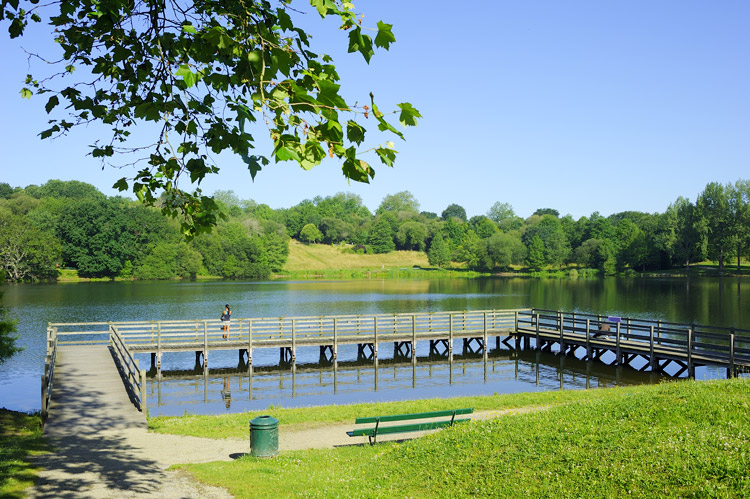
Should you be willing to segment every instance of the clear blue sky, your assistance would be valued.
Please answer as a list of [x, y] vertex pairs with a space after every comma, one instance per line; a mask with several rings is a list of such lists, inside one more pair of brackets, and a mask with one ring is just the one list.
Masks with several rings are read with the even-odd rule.
[[[243, 164], [230, 156], [221, 157], [221, 174], [203, 183], [204, 192], [231, 188], [241, 199], [252, 199], [275, 208], [292, 206], [304, 199], [347, 191], [358, 194], [373, 211], [385, 195], [408, 190], [420, 201], [422, 210], [440, 213], [448, 204], [459, 203], [470, 216], [486, 213], [495, 201], [510, 203], [523, 218], [542, 206], [578, 217], [597, 211], [605, 215], [625, 210], [661, 212], [680, 195], [694, 200], [709, 181], [730, 182], [750, 176], [750, 3], [745, 0], [704, 1], [676, 0], [580, 1], [484, 1], [476, 2], [364, 0], [354, 2], [358, 11], [366, 13], [365, 25], [374, 26], [379, 19], [393, 24], [397, 42], [389, 51], [378, 51], [368, 67], [358, 54], [346, 54], [346, 34], [336, 30], [332, 19], [314, 40], [316, 52], [333, 54], [348, 96], [364, 104], [372, 90], [383, 109], [400, 102], [409, 101], [425, 116], [417, 128], [407, 129], [407, 142], [395, 141], [400, 154], [395, 168], [376, 165], [376, 177], [371, 185], [348, 183], [335, 163], [325, 163], [306, 173], [292, 163], [271, 164], [252, 182]], [[84, 180], [113, 196], [112, 182], [133, 172], [100, 168], [99, 163], [86, 154], [98, 130], [79, 130], [70, 137], [48, 142], [36, 137], [46, 124], [45, 97], [22, 100], [19, 93], [28, 65], [20, 46], [40, 47], [38, 31], [20, 44], [8, 40], [4, 23], [0, 46], [4, 64], [0, 80], [0, 134], [4, 156], [0, 180], [15, 186], [38, 185], [52, 178]], [[270, 153], [271, 143], [262, 138], [258, 150]], [[309, 13], [313, 32], [318, 32], [320, 23]]]

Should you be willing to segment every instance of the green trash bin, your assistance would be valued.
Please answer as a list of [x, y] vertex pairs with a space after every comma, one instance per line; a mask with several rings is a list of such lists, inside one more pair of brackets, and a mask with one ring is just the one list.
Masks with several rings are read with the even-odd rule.
[[264, 415], [256, 418], [250, 421], [250, 437], [251, 455], [255, 457], [264, 458], [275, 457], [278, 453], [278, 420], [270, 416]]

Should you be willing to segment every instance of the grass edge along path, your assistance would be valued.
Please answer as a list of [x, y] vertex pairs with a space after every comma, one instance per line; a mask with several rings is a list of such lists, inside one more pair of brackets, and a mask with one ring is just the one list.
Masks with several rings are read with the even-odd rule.
[[[488, 410], [498, 410], [557, 405], [583, 400], [589, 400], [605, 396], [608, 389], [585, 390], [567, 390], [466, 397], [425, 399], [403, 401], [291, 408], [272, 406], [265, 410], [221, 415], [202, 415], [164, 416], [149, 418], [148, 423], [149, 429], [155, 432], [206, 438], [247, 438], [249, 421], [260, 415], [269, 415], [279, 420], [279, 425], [291, 430], [343, 423], [352, 423], [356, 418], [365, 415], [386, 415], [425, 412], [467, 407], [473, 407], [475, 411]], [[635, 387], [622, 387], [616, 390], [632, 392]]]
[[547, 410], [474, 422], [401, 443], [289, 452], [267, 461], [247, 456], [232, 462], [218, 462], [179, 466], [206, 483], [225, 487], [236, 497], [456, 497], [476, 495], [496, 497], [526, 496], [535, 497], [620, 497], [626, 495], [637, 497], [750, 497], [750, 379], [710, 381], [680, 381], [640, 387], [593, 390], [581, 393], [591, 396], [553, 406]]
[[2, 408], [0, 412], [0, 497], [18, 498], [25, 497], [25, 490], [33, 485], [37, 477], [39, 470], [32, 463], [33, 456], [43, 453], [49, 450], [42, 433], [40, 413], [30, 414], [12, 411]]

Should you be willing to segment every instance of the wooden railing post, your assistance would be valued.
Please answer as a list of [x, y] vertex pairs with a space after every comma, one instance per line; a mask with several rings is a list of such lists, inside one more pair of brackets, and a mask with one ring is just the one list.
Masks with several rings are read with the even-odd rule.
[[338, 331], [338, 318], [334, 317], [333, 334], [333, 350], [332, 354], [334, 362], [337, 360], [338, 338], [337, 339]]
[[416, 363], [417, 332], [416, 321], [416, 315], [412, 313], [412, 344], [411, 348], [412, 352], [412, 363]]
[[560, 355], [564, 355], [565, 351], [564, 332], [564, 316], [562, 311], [558, 311], [558, 316], [560, 331]]
[[[454, 340], [453, 321], [453, 313], [449, 313], [449, 345], [448, 343], [449, 351], [449, 359], [452, 360], [453, 358], [453, 344]], [[452, 369], [451, 371], [451, 377], [452, 375]]]
[[488, 342], [487, 319], [487, 312], [483, 312], [483, 350], [485, 359], [487, 356], [488, 346]]
[[142, 411], [147, 417], [147, 399], [146, 370], [140, 371], [141, 387], [141, 399]]
[[617, 321], [616, 330], [616, 366], [622, 366], [621, 345], [621, 326], [620, 328], [621, 323]]
[[694, 367], [692, 361], [692, 356], [693, 330], [694, 326], [687, 329], [687, 353], [688, 373], [688, 377], [694, 378]]
[[373, 336], [374, 340], [373, 341], [373, 352], [374, 360], [377, 360], [378, 356], [378, 320], [377, 316], [373, 316], [373, 329], [374, 327]]
[[731, 378], [735, 377], [736, 373], [735, 368], [735, 333], [733, 328], [730, 334], [729, 357], [729, 367], [727, 373], [727, 378]]
[[592, 359], [591, 351], [590, 334], [590, 319], [586, 318], [586, 345], [587, 357], [587, 361], [591, 361]]
[[655, 373], [658, 363], [655, 355], [654, 346], [654, 328], [653, 323], [650, 327], [650, 357], [649, 361], [651, 366], [651, 371]]
[[248, 357], [248, 365], [252, 365], [253, 347], [253, 322], [251, 318], [248, 323], [248, 351], [247, 349]]
[[296, 319], [292, 319], [292, 343], [291, 360], [292, 364], [295, 364], [296, 360]]

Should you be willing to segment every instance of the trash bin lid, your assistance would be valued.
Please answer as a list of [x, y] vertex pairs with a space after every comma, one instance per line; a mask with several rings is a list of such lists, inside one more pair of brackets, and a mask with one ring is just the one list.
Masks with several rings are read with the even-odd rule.
[[250, 423], [251, 428], [273, 427], [278, 425], [278, 420], [272, 416], [265, 415], [254, 418]]

